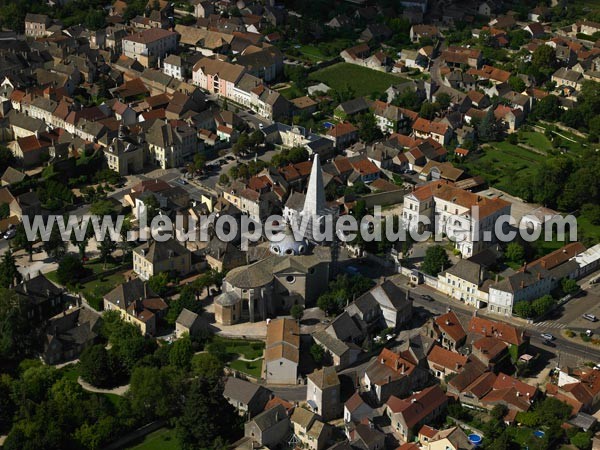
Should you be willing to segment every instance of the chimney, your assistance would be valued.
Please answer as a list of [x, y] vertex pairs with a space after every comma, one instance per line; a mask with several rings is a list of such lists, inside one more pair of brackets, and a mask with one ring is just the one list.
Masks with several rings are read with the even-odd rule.
[[400, 364], [398, 359], [395, 360], [394, 368], [395, 366], [395, 371], [398, 371], [400, 367]]
[[147, 299], [148, 297], [147, 288], [147, 284], [144, 280], [143, 285], [144, 295], [144, 299]]
[[540, 280], [541, 278], [541, 273], [538, 272], [537, 275], [537, 280]]
[[525, 288], [524, 287], [524, 281], [521, 281], [520, 286], [521, 289]]
[[385, 360], [382, 358], [380, 361], [382, 365], [385, 364]]
[[411, 400], [411, 404], [413, 404], [417, 402], [417, 399], [416, 398], [412, 398]]

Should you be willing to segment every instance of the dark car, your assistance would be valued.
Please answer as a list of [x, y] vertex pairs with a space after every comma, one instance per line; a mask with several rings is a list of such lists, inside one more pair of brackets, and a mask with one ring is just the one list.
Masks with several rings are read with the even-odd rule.
[[421, 296], [422, 298], [423, 299], [432, 302], [430, 301], [434, 301], [434, 299], [429, 295], [426, 294]]
[[551, 341], [547, 340], [543, 340], [542, 343], [543, 344], [549, 347], [556, 347], [556, 344]]

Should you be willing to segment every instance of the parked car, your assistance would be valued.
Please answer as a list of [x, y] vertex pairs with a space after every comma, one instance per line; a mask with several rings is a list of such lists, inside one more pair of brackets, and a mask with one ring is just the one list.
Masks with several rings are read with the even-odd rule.
[[541, 333], [541, 337], [546, 340], [551, 341], [553, 341], [555, 338], [552, 334], [548, 333]]
[[188, 180], [187, 182], [184, 178], [180, 178], [176, 180], [175, 181], [175, 182], [181, 185], [186, 185], [188, 184]]
[[586, 313], [582, 315], [583, 318], [592, 322], [594, 322], [598, 319], [597, 318], [595, 315], [587, 313]]
[[11, 239], [15, 237], [16, 233], [16, 229], [13, 228], [6, 231], [3, 236], [5, 240], [6, 239]]
[[422, 298], [423, 299], [432, 302], [430, 301], [434, 301], [434, 300], [430, 295], [426, 294], [425, 294], [421, 296]]
[[552, 347], [557, 347], [555, 346], [557, 345], [552, 342], [548, 340], [543, 340], [542, 343], [547, 346]]

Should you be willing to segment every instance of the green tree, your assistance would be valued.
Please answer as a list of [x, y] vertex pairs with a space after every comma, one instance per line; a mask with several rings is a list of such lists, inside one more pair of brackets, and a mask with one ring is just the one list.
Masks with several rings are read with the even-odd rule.
[[304, 314], [304, 309], [302, 305], [296, 304], [291, 307], [290, 313], [295, 320], [300, 321], [302, 318]]
[[580, 288], [576, 281], [576, 280], [566, 277], [561, 280], [561, 287], [564, 293], [568, 295], [572, 295], [576, 293], [580, 290]]
[[53, 226], [48, 240], [43, 243], [44, 250], [51, 258], [56, 259], [60, 259], [66, 252], [66, 244], [61, 235], [58, 226]]
[[196, 295], [195, 287], [191, 285], [185, 285], [182, 289], [178, 298], [169, 302], [169, 310], [165, 320], [170, 324], [174, 325], [177, 318], [184, 308], [197, 314], [201, 314], [203, 310], [201, 302], [197, 300]]
[[516, 242], [512, 242], [507, 245], [505, 256], [508, 260], [515, 263], [520, 264], [524, 261], [525, 256], [525, 252], [523, 246]]
[[172, 344], [172, 347], [169, 356], [170, 363], [175, 367], [182, 370], [189, 371], [191, 363], [192, 358], [194, 353], [190, 337], [187, 333]]
[[437, 114], [438, 108], [433, 103], [427, 102], [423, 102], [419, 111], [419, 116], [428, 120], [432, 120], [435, 116], [436, 112]]
[[148, 282], [150, 287], [153, 292], [162, 297], [168, 290], [168, 285], [170, 281], [170, 275], [166, 272], [161, 272], [154, 275], [149, 278]]
[[451, 104], [452, 100], [451, 96], [447, 93], [445, 92], [439, 93], [441, 94], [436, 95], [436, 102], [442, 110], [446, 110]]
[[10, 166], [14, 165], [15, 163], [15, 158], [11, 150], [4, 146], [0, 146], [0, 172], [4, 173], [5, 170]]
[[0, 288], [0, 369], [6, 364], [13, 363], [32, 353], [36, 340], [35, 330], [32, 326], [31, 320], [26, 316], [29, 310], [27, 306], [27, 300], [20, 296], [16, 292], [4, 288]]
[[[25, 230], [23, 223], [21, 223], [16, 227], [15, 236], [12, 241], [12, 245], [16, 248], [19, 248], [24, 250], [28, 253], [29, 257], [29, 262], [33, 262], [33, 247], [34, 241], [30, 241]], [[34, 238], [36, 239], [39, 237], [37, 236]]]
[[526, 85], [522, 78], [521, 78], [517, 76], [511, 76], [508, 81], [508, 83], [513, 90], [518, 93], [522, 92], [526, 89]]
[[219, 184], [224, 185], [225, 185], [229, 184], [230, 179], [229, 178], [227, 175], [227, 174], [222, 173], [219, 178]]
[[111, 200], [105, 199], [101, 199], [92, 203], [90, 207], [90, 213], [101, 217], [106, 216], [110, 216], [115, 213], [114, 206]]
[[0, 263], [0, 286], [5, 288], [9, 288], [22, 281], [22, 276], [18, 270], [14, 256], [9, 248], [4, 254]]
[[450, 261], [447, 254], [445, 248], [439, 245], [434, 245], [429, 247], [426, 251], [423, 263], [422, 262], [421, 270], [426, 273], [433, 276], [437, 276], [441, 271], [450, 266]]
[[514, 311], [519, 317], [524, 318], [530, 318], [534, 316], [534, 312], [531, 303], [527, 301], [518, 301], [514, 306]]
[[192, 373], [200, 378], [212, 380], [212, 382], [215, 382], [223, 376], [224, 365], [218, 357], [210, 353], [200, 353], [193, 356], [191, 361]]
[[170, 419], [178, 415], [181, 404], [181, 393], [183, 380], [182, 374], [173, 368], [167, 367], [158, 368], [154, 367], [142, 367], [134, 368], [131, 375], [130, 385], [127, 393], [127, 397], [130, 403], [133, 414], [143, 423], [158, 419]]
[[107, 350], [101, 345], [94, 345], [84, 350], [81, 354], [79, 368], [82, 379], [96, 387], [103, 388], [108, 388], [114, 386], [115, 380], [115, 362]]
[[589, 433], [585, 432], [577, 432], [570, 440], [571, 444], [575, 446], [581, 450], [589, 450], [592, 445], [592, 441]]
[[106, 269], [106, 265], [108, 261], [112, 256], [112, 253], [116, 250], [117, 244], [114, 240], [111, 239], [110, 235], [107, 234], [104, 239], [100, 242], [99, 249], [100, 253], [100, 257], [103, 262], [103, 269]]
[[487, 142], [494, 141], [497, 139], [498, 131], [496, 119], [494, 115], [494, 107], [491, 107], [483, 118], [479, 124], [477, 128], [477, 134], [480, 141]]
[[533, 311], [537, 317], [542, 316], [550, 311], [556, 304], [556, 300], [550, 295], [546, 295], [533, 301], [531, 304]]
[[60, 260], [56, 274], [58, 282], [63, 285], [71, 284], [75, 283], [84, 277], [86, 271], [82, 264], [81, 259], [75, 255], [68, 253]]
[[322, 362], [325, 355], [325, 351], [323, 347], [321, 345], [314, 343], [310, 348], [310, 353], [314, 361], [318, 364]]
[[222, 401], [223, 391], [223, 383], [222, 379], [215, 380], [198, 377], [190, 380], [187, 391], [184, 395], [185, 400], [181, 416], [176, 420], [176, 433], [183, 450], [190, 450], [215, 448], [216, 445], [223, 446], [223, 436], [235, 436], [236, 430], [239, 426], [239, 420], [232, 406], [227, 402]]

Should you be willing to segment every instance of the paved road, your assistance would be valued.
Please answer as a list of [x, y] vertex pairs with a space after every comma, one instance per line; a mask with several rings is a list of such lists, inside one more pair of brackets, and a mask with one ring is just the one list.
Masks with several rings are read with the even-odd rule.
[[442, 78], [440, 71], [441, 67], [443, 63], [441, 56], [441, 54], [447, 46], [447, 45], [444, 41], [439, 49], [440, 56], [434, 59], [430, 67], [431, 79], [439, 86], [439, 90], [435, 93], [438, 94], [444, 92], [449, 94], [454, 100], [463, 100], [466, 94], [456, 89], [450, 87], [445, 84]]

